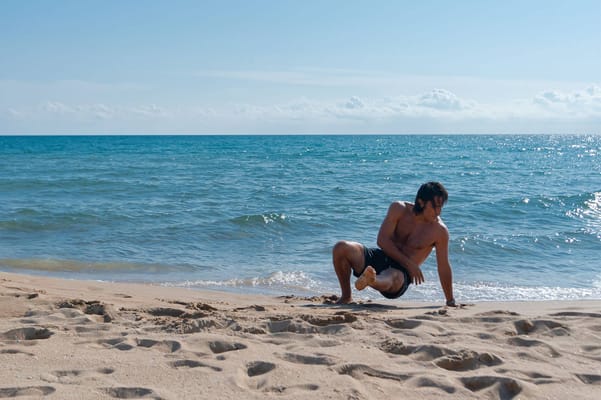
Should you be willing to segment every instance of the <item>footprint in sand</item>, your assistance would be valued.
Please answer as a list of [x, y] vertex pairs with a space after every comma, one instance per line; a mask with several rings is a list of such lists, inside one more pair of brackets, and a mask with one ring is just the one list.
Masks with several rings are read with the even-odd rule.
[[435, 361], [436, 365], [441, 368], [452, 371], [464, 371], [476, 369], [482, 366], [493, 366], [502, 364], [502, 360], [493, 354], [487, 353], [478, 354], [476, 352], [464, 350], [455, 355], [449, 355]]
[[378, 370], [362, 364], [346, 364], [336, 368], [337, 372], [342, 375], [348, 375], [356, 379], [361, 379], [365, 375], [378, 378], [399, 381], [404, 381], [410, 378], [412, 376], [403, 374], [391, 373], [386, 371]]
[[325, 317], [301, 316], [297, 319], [288, 318], [283, 320], [271, 320], [266, 325], [266, 329], [271, 333], [280, 333], [289, 332], [299, 334], [317, 334], [334, 335], [352, 331], [354, 329], [348, 325], [357, 319], [354, 315], [348, 313], [345, 315], [338, 315]]
[[568, 327], [558, 322], [551, 320], [536, 320], [532, 321], [527, 319], [524, 319], [513, 322], [515, 327], [518, 335], [526, 335], [532, 333], [543, 333], [552, 336], [565, 336], [570, 334], [570, 331]]
[[561, 357], [561, 354], [557, 350], [548, 344], [542, 341], [534, 339], [527, 339], [520, 337], [515, 337], [508, 339], [508, 343], [512, 345], [523, 347], [540, 347], [546, 349], [548, 353], [547, 355], [553, 358]]
[[421, 321], [409, 319], [394, 319], [392, 320], [388, 320], [384, 321], [386, 324], [394, 328], [401, 329], [406, 329], [411, 330], [416, 328], [423, 324], [423, 322]]
[[117, 387], [115, 388], [107, 388], [101, 389], [104, 391], [110, 396], [114, 398], [123, 399], [127, 399], [150, 398], [158, 400], [162, 398], [159, 396], [151, 389], [139, 387]]
[[39, 397], [48, 395], [53, 393], [57, 390], [50, 386], [31, 386], [29, 387], [18, 387], [0, 388], [0, 398], [12, 398], [22, 396]]
[[598, 361], [601, 361], [601, 346], [597, 345], [596, 345], [585, 344], [581, 346], [582, 351], [582, 355], [583, 357]]
[[180, 333], [187, 334], [195, 333], [205, 331], [211, 328], [223, 328], [223, 325], [218, 320], [212, 319], [206, 319], [203, 317], [199, 317], [195, 316], [194, 319], [187, 319], [178, 320], [174, 323], [166, 326], [166, 331], [171, 332], [176, 332]]
[[128, 351], [133, 349], [134, 347], [133, 345], [126, 343], [124, 338], [116, 338], [114, 339], [102, 339], [97, 341], [97, 343], [103, 345], [104, 347], [113, 348], [117, 349], [121, 351]]
[[155, 340], [147, 339], [136, 339], [137, 347], [152, 348], [161, 352], [168, 353], [172, 353], [177, 351], [181, 349], [181, 345], [178, 341], [166, 340], [159, 341]]
[[186, 314], [186, 311], [179, 309], [175, 308], [163, 307], [157, 307], [155, 308], [148, 309], [145, 311], [149, 314], [153, 316], [160, 317], [164, 316], [167, 317], [180, 317], [185, 314]]
[[595, 385], [601, 385], [601, 375], [589, 374], [575, 374], [576, 377], [581, 381], [586, 384]]
[[265, 374], [271, 371], [276, 368], [276, 365], [272, 363], [263, 361], [255, 361], [247, 364], [246, 367], [247, 376], [251, 377]]
[[494, 376], [476, 376], [474, 377], [468, 377], [460, 378], [461, 381], [466, 388], [473, 392], [477, 392], [482, 398], [487, 397], [505, 399], [512, 399], [522, 392], [523, 388], [522, 384], [517, 380], [510, 378]]
[[263, 391], [267, 392], [271, 392], [279, 394], [290, 394], [300, 390], [303, 391], [315, 391], [319, 389], [319, 385], [313, 384], [299, 384], [301, 385], [283, 386], [276, 386], [263, 389]]
[[378, 347], [384, 352], [393, 354], [411, 356], [415, 359], [421, 361], [431, 361], [444, 356], [456, 356], [458, 352], [436, 345], [406, 345], [394, 338], [389, 338], [379, 344]]
[[23, 354], [29, 356], [34, 356], [34, 354], [16, 349], [2, 349], [4, 350], [0, 350], [0, 354]]
[[457, 389], [446, 378], [440, 377], [416, 377], [410, 381], [409, 385], [419, 388], [425, 387], [429, 388], [430, 387], [439, 389], [451, 394], [455, 393]]
[[171, 362], [168, 364], [177, 369], [182, 368], [191, 368], [189, 369], [202, 367], [212, 369], [213, 371], [220, 372], [222, 371], [222, 368], [217, 367], [206, 364], [198, 361], [193, 360], [189, 360], [185, 359], [187, 360], [179, 360]]
[[290, 353], [286, 353], [282, 355], [276, 354], [277, 357], [289, 362], [298, 364], [311, 365], [325, 365], [330, 366], [336, 364], [336, 361], [329, 356], [326, 355], [308, 356], [297, 354]]
[[42, 374], [41, 379], [50, 383], [58, 382], [62, 384], [79, 384], [82, 378], [90, 378], [95, 380], [97, 376], [105, 375], [109, 375], [113, 373], [115, 369], [109, 368], [102, 368], [90, 371], [82, 370], [59, 370], [51, 372], [47, 374]]
[[301, 315], [300, 318], [305, 321], [312, 325], [319, 326], [325, 326], [344, 323], [351, 323], [357, 321], [357, 317], [351, 313], [345, 312], [341, 312], [331, 316], [320, 317], [311, 315]]
[[241, 343], [234, 342], [216, 341], [209, 342], [209, 347], [214, 354], [218, 354], [231, 351], [246, 349], [248, 347]]
[[73, 376], [93, 375], [100, 374], [106, 375], [114, 373], [114, 369], [110, 368], [102, 368], [94, 371], [74, 370], [64, 370], [54, 371], [52, 374], [58, 377]]
[[496, 368], [495, 372], [502, 375], [511, 374], [517, 374], [521, 375], [523, 380], [530, 382], [536, 385], [542, 385], [556, 383], [560, 383], [563, 381], [561, 379], [555, 378], [551, 375], [543, 374], [538, 372], [532, 371], [527, 371], [514, 369]]
[[28, 328], [19, 328], [8, 331], [0, 334], [0, 340], [22, 340], [26, 341], [42, 339], [47, 339], [55, 333], [46, 328], [26, 327]]
[[74, 328], [76, 332], [82, 336], [89, 334], [89, 336], [95, 336], [101, 331], [108, 331], [112, 328], [108, 327], [110, 326], [95, 324], [92, 326], [75, 326]]

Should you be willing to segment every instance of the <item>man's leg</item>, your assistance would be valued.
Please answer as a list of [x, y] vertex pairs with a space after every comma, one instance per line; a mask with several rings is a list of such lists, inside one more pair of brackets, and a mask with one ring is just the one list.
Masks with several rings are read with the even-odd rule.
[[360, 274], [364, 268], [364, 258], [363, 247], [360, 243], [345, 241], [340, 241], [333, 247], [333, 265], [338, 278], [342, 293], [338, 303], [343, 304], [350, 303], [352, 300], [352, 295], [350, 281], [351, 274], [353, 270]]

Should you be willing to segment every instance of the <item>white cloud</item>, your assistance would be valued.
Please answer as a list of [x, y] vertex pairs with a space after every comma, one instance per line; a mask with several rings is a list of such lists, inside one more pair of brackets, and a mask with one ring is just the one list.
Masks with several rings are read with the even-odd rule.
[[545, 91], [539, 94], [533, 99], [533, 103], [539, 106], [543, 109], [555, 113], [559, 113], [566, 117], [591, 116], [601, 116], [601, 87], [593, 85], [585, 89], [566, 93], [554, 90]]
[[430, 92], [422, 95], [418, 99], [417, 105], [442, 110], [447, 110], [451, 111], [456, 110], [461, 110], [467, 108], [465, 102], [458, 98], [455, 94], [443, 89], [435, 89]]

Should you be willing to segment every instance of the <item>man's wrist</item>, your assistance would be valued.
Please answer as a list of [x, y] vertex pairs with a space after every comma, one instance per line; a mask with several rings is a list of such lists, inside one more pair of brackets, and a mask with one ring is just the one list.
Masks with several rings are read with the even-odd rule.
[[453, 307], [456, 306], [456, 303], [454, 298], [451, 299], [446, 301], [446, 305], [449, 306]]

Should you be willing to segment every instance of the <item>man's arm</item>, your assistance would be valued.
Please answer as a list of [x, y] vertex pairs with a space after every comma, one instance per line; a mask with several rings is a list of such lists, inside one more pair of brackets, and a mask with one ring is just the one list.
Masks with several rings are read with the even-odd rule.
[[454, 301], [452, 281], [452, 271], [448, 256], [449, 233], [446, 227], [442, 224], [440, 238], [435, 243], [436, 254], [438, 273], [441, 285], [446, 299], [447, 305], [454, 305]]
[[398, 202], [393, 202], [389, 208], [386, 216], [380, 228], [378, 235], [377, 244], [388, 256], [392, 258], [400, 264], [406, 267], [414, 284], [419, 284], [423, 283], [424, 279], [423, 275], [418, 265], [404, 254], [397, 246], [394, 240], [396, 227], [404, 212], [408, 212], [404, 203]]

